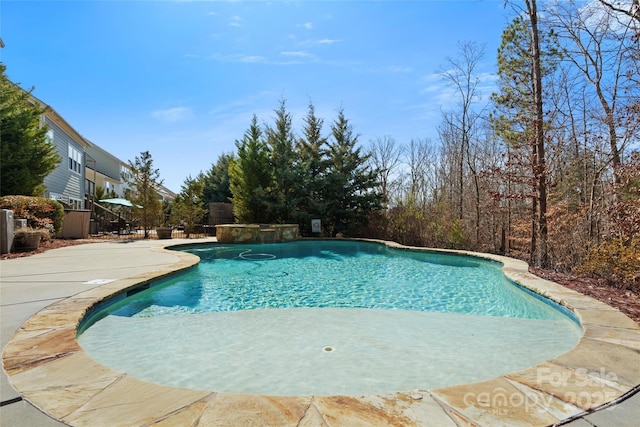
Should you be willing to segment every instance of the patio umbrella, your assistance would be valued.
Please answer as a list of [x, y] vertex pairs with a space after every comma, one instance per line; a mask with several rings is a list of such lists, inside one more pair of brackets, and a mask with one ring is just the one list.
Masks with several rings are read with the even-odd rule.
[[[133, 203], [130, 201], [126, 199], [122, 198], [112, 198], [108, 199], [102, 199], [98, 201], [102, 203], [107, 203], [117, 205], [129, 207], [133, 207]], [[138, 205], [135, 207], [142, 208], [142, 206]]]

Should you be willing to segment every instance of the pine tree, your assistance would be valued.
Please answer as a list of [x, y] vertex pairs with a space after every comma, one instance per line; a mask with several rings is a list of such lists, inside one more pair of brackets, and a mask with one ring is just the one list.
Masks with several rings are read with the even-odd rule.
[[354, 134], [351, 125], [344, 115], [344, 110], [339, 110], [337, 118], [332, 125], [332, 139], [329, 143], [328, 160], [329, 168], [323, 195], [328, 207], [326, 217], [332, 235], [342, 234], [352, 236], [357, 235], [359, 228], [367, 224], [368, 215], [372, 210], [380, 208], [383, 196], [375, 190], [378, 186], [375, 175], [368, 165], [370, 154], [362, 154], [361, 147], [357, 147], [358, 135]]
[[271, 219], [267, 210], [268, 204], [266, 199], [267, 191], [271, 186], [271, 177], [269, 171], [269, 160], [267, 146], [263, 139], [262, 131], [259, 126], [257, 118], [254, 114], [249, 128], [241, 141], [236, 141], [237, 155], [236, 159], [231, 159], [229, 167], [229, 185], [232, 196], [233, 210], [236, 220], [242, 223], [270, 222]]
[[0, 195], [44, 195], [44, 178], [54, 170], [61, 160], [54, 143], [47, 138], [48, 127], [41, 125], [41, 117], [45, 110], [35, 101], [31, 97], [32, 90], [26, 91], [12, 83], [5, 74], [6, 66], [0, 62]]
[[303, 130], [304, 136], [296, 141], [296, 145], [299, 161], [300, 184], [298, 188], [301, 192], [295, 197], [299, 202], [297, 209], [297, 218], [303, 235], [311, 235], [311, 219], [317, 218], [322, 219], [326, 210], [326, 202], [322, 197], [322, 190], [326, 176], [327, 164], [326, 156], [327, 148], [327, 138], [322, 136], [323, 120], [315, 115], [315, 106], [310, 102], [308, 113], [304, 120], [305, 124]]
[[144, 231], [144, 238], [149, 238], [149, 231], [158, 225], [162, 220], [162, 206], [158, 196], [158, 190], [163, 181], [160, 178], [159, 170], [153, 167], [153, 160], [149, 151], [140, 152], [140, 156], [136, 156], [134, 161], [129, 161], [129, 168], [131, 172], [131, 176], [127, 181], [131, 188], [134, 214], [140, 219], [140, 225]]
[[[538, 29], [536, 0], [526, 0], [527, 14], [514, 19], [511, 25], [505, 29], [498, 55], [499, 92], [491, 96], [497, 108], [492, 120], [496, 133], [506, 142], [510, 156], [521, 156], [518, 160], [508, 159], [509, 165], [528, 166], [528, 172], [519, 173], [512, 170], [508, 173], [509, 178], [520, 176], [515, 184], [523, 186], [522, 195], [531, 199], [530, 262], [539, 266], [548, 266], [547, 233], [547, 193], [548, 189], [544, 131], [546, 126], [542, 109], [543, 101], [543, 78], [555, 70], [556, 61], [560, 56], [556, 46], [554, 32], [542, 36]], [[514, 198], [512, 194], [507, 194], [507, 198]]]
[[211, 167], [203, 177], [203, 200], [205, 204], [217, 202], [221, 202], [228, 203], [232, 195], [229, 182], [229, 166], [236, 156], [232, 154], [223, 153]]
[[204, 175], [200, 173], [196, 178], [192, 178], [189, 174], [182, 185], [181, 190], [171, 205], [171, 219], [174, 224], [183, 224], [187, 239], [193, 233], [196, 225], [201, 223], [207, 211], [204, 206], [203, 194], [204, 186]]
[[292, 115], [286, 111], [286, 100], [280, 100], [280, 106], [275, 110], [276, 116], [274, 126], [266, 129], [268, 151], [270, 155], [269, 164], [271, 175], [271, 186], [268, 191], [268, 199], [270, 215], [274, 222], [291, 222], [297, 215], [296, 208], [299, 202], [298, 198], [300, 181], [298, 170], [298, 163], [294, 149], [295, 138], [292, 129]]

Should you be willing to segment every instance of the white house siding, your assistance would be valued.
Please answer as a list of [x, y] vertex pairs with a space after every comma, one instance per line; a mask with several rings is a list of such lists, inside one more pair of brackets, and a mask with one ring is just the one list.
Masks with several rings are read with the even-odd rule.
[[[105, 187], [108, 182], [110, 187], [106, 190], [114, 190], [118, 197], [122, 197], [124, 196], [127, 185], [122, 176], [122, 168], [127, 166], [124, 162], [103, 149], [93, 142], [89, 141], [91, 145], [86, 148], [86, 152], [96, 161], [95, 165], [98, 175], [102, 175], [104, 178], [96, 176], [100, 182], [95, 184]], [[86, 166], [90, 168], [95, 166], [90, 164]]]
[[[121, 181], [120, 172], [120, 166], [121, 162], [110, 155], [104, 152], [104, 150], [100, 149], [92, 143], [92, 147], [86, 147], [86, 151], [96, 162], [97, 173], [98, 172], [116, 181]], [[89, 167], [94, 167], [90, 163]]]
[[84, 153], [84, 147], [75, 141], [45, 115], [45, 122], [53, 132], [53, 141], [62, 160], [56, 169], [45, 178], [44, 183], [48, 192], [47, 196], [69, 203], [73, 207], [82, 208], [84, 201], [84, 183], [85, 177], [83, 164], [80, 168], [80, 174], [69, 169], [69, 146], [73, 147], [81, 153]]

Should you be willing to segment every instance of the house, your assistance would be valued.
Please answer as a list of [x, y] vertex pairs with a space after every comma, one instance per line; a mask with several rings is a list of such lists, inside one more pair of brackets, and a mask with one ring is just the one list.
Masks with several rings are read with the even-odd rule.
[[158, 186], [157, 191], [158, 199], [163, 202], [172, 202], [176, 199], [176, 194], [163, 185], [162, 184]]
[[[44, 111], [41, 117], [41, 125], [48, 128], [47, 137], [56, 147], [62, 161], [43, 181], [46, 189], [45, 197], [60, 201], [67, 207], [73, 209], [87, 209], [92, 211], [92, 218], [96, 214], [94, 204], [95, 200], [96, 188], [101, 186], [105, 191], [105, 198], [115, 197], [120, 198], [127, 198], [129, 191], [129, 185], [127, 181], [131, 175], [130, 169], [128, 164], [84, 137], [77, 131], [59, 114], [52, 108], [32, 95], [30, 95], [32, 102], [41, 106]], [[175, 199], [176, 194], [161, 184], [158, 189], [158, 199], [164, 202], [170, 202]]]
[[41, 119], [43, 125], [48, 126], [47, 136], [55, 145], [62, 161], [55, 170], [45, 177], [44, 182], [46, 189], [46, 197], [57, 200], [74, 209], [85, 209], [86, 185], [85, 165], [86, 161], [85, 150], [89, 147], [89, 143], [63, 118], [53, 109], [35, 98], [32, 98], [46, 109]]
[[[91, 141], [88, 141], [90, 145], [85, 149], [87, 155], [86, 172], [87, 180], [93, 183], [95, 188], [100, 187], [104, 188], [105, 192], [105, 198], [127, 198], [130, 187], [128, 181], [131, 177], [131, 171], [129, 165]], [[169, 202], [175, 200], [176, 194], [163, 185], [159, 185], [157, 191], [159, 200]], [[88, 194], [96, 194], [94, 191]]]
[[130, 177], [130, 170], [127, 163], [118, 158], [92, 142], [88, 140], [89, 146], [85, 148], [88, 160], [85, 166], [86, 170], [85, 172], [88, 182], [93, 183], [93, 191], [89, 191], [88, 194], [94, 195], [96, 187], [102, 187], [106, 198], [114, 197], [121, 198], [125, 197], [128, 187], [127, 178]]

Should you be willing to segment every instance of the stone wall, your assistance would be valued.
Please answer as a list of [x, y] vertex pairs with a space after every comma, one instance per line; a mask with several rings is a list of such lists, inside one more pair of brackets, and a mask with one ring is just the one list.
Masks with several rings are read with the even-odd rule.
[[296, 224], [232, 224], [220, 224], [216, 226], [216, 237], [218, 242], [223, 243], [276, 243], [297, 240], [299, 235], [299, 226]]

